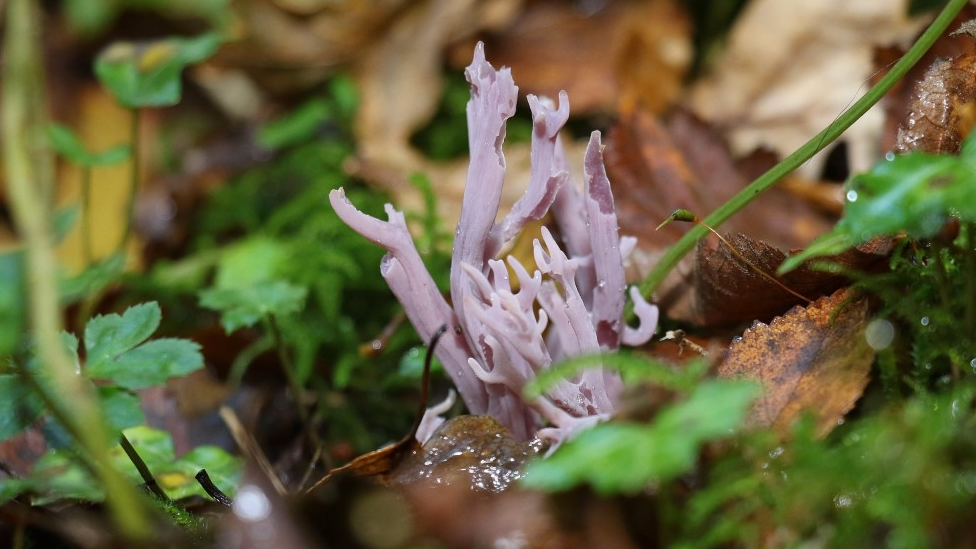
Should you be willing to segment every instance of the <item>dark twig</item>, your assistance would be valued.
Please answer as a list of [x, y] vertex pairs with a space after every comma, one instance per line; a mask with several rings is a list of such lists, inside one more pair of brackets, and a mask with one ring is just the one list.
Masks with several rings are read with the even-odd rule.
[[171, 501], [159, 485], [146, 464], [127, 438], [124, 433], [120, 433], [119, 438], [120, 444], [127, 456], [136, 468], [144, 482], [148, 490], [160, 500], [166, 502]]
[[209, 475], [205, 469], [202, 469], [194, 476], [198, 482], [212, 499], [217, 502], [229, 507], [233, 507], [233, 500], [228, 496], [214, 484]]

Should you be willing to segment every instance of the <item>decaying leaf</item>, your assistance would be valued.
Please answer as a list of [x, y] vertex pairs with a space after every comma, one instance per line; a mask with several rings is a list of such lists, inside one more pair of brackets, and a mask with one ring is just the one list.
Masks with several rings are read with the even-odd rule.
[[916, 85], [905, 121], [898, 131], [895, 150], [902, 153], [913, 151], [954, 154], [958, 153], [962, 141], [976, 125], [976, 53], [970, 52], [954, 58], [942, 58], [935, 61]]
[[[728, 234], [727, 239], [750, 264], [746, 264], [723, 243], [712, 246], [708, 240], [702, 240], [697, 248], [694, 276], [695, 297], [691, 321], [700, 326], [723, 326], [751, 320], [767, 320], [794, 305], [806, 303], [760, 274], [757, 269], [773, 276], [788, 254], [766, 242], [741, 234]], [[829, 294], [850, 282], [846, 276], [812, 268], [807, 264], [776, 278], [785, 286], [809, 299]], [[874, 272], [886, 268], [890, 242], [886, 239], [869, 242], [831, 258], [829, 262], [844, 269], [862, 272]]]
[[[679, 207], [703, 214], [714, 210], [748, 183], [748, 178], [740, 172], [723, 140], [708, 126], [686, 112], [675, 112], [663, 123], [644, 110], [635, 110], [623, 119], [611, 130], [606, 155], [608, 173], [618, 200], [618, 218], [622, 233], [639, 236], [637, 248], [631, 258], [633, 279], [644, 278], [663, 250], [678, 240], [687, 228], [679, 224], [669, 224], [658, 230], [654, 228]], [[791, 249], [800, 248], [831, 228], [832, 220], [820, 207], [778, 186], [762, 195], [722, 226], [722, 230], [747, 234], [757, 241], [767, 242], [770, 248]], [[688, 255], [657, 290], [657, 303], [670, 318], [697, 323], [701, 319], [699, 303], [711, 303], [696, 294], [696, 258]], [[785, 310], [792, 303], [784, 303], [784, 308], [771, 310], [763, 317], [737, 316], [740, 321], [768, 318]], [[725, 323], [728, 319], [718, 319], [711, 324]]]
[[[785, 2], [778, 0], [754, 0], [747, 5], [730, 34], [728, 48], [716, 63], [714, 72], [694, 87], [689, 105], [693, 111], [727, 131], [734, 153], [742, 155], [765, 145], [785, 157], [829, 124], [859, 95], [867, 90], [865, 84], [873, 71], [872, 56], [874, 46], [904, 42], [917, 32], [920, 21], [909, 19], [908, 0], [885, 2], [854, 2], [846, 0], [827, 0], [816, 2]], [[844, 134], [852, 171], [864, 171], [871, 166], [878, 155], [877, 144], [884, 118], [880, 109], [871, 110]], [[811, 176], [818, 173], [825, 157], [821, 155], [805, 165], [800, 172]]]
[[718, 376], [742, 378], [759, 381], [763, 385], [764, 395], [756, 401], [748, 424], [755, 426], [770, 426], [784, 434], [803, 412], [812, 412], [816, 418], [816, 431], [821, 436], [828, 434], [854, 405], [866, 386], [874, 352], [864, 338], [869, 313], [867, 300], [846, 289], [817, 300], [806, 308], [796, 307], [767, 325], [757, 322], [730, 346], [728, 358], [718, 367]]

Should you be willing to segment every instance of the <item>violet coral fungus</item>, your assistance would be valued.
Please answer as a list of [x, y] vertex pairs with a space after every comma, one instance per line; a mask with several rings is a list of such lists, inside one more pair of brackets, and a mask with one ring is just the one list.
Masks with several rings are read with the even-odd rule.
[[[465, 74], [473, 89], [467, 110], [470, 163], [453, 250], [450, 278], [452, 307], [438, 291], [411, 239], [403, 214], [386, 204], [387, 223], [361, 213], [347, 200], [341, 187], [330, 194], [332, 207], [347, 225], [390, 252], [381, 260], [381, 272], [420, 336], [427, 341], [442, 324], [456, 328], [441, 340], [435, 352], [458, 389], [470, 413], [491, 415], [521, 439], [537, 435], [561, 442], [583, 427], [609, 417], [622, 386], [618, 373], [595, 367], [553, 386], [545, 396], [526, 403], [521, 390], [537, 373], [566, 358], [616, 350], [620, 344], [643, 345], [652, 335], [657, 323], [658, 308], [645, 302], [634, 287], [630, 292], [640, 324], [635, 330], [623, 322], [626, 285], [622, 260], [635, 245], [635, 238], [619, 237], [613, 199], [604, 166], [599, 132], [593, 132], [585, 153], [583, 194], [570, 181], [558, 133], [570, 115], [567, 94], [560, 92], [558, 108], [530, 94], [528, 98], [533, 120], [530, 179], [527, 190], [500, 223], [496, 223], [506, 165], [502, 149], [507, 121], [515, 111], [518, 90], [507, 67], [497, 71], [485, 60], [483, 46], [479, 43]], [[551, 209], [565, 246], [565, 252], [544, 226], [534, 244], [534, 256], [538, 269], [532, 274], [512, 255], [506, 261], [519, 282], [514, 291], [505, 262], [494, 258], [529, 221], [542, 219]]]

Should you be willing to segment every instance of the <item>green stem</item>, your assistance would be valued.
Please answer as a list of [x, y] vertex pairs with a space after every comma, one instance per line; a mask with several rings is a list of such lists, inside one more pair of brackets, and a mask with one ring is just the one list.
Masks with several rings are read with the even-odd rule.
[[130, 136], [131, 158], [130, 185], [125, 214], [126, 222], [116, 252], [124, 254], [127, 242], [131, 233], [135, 211], [135, 202], [139, 188], [141, 165], [141, 149], [140, 145], [141, 125], [141, 112], [139, 108], [132, 108], [131, 113]]
[[84, 263], [87, 268], [92, 265], [93, 255], [91, 237], [90, 194], [92, 171], [92, 167], [84, 165], [82, 173], [81, 190], [82, 194], [81, 198], [82, 204], [81, 234], [84, 259]]
[[297, 378], [293, 361], [287, 351], [281, 331], [273, 317], [267, 315], [264, 319], [265, 328], [271, 335], [290, 389], [293, 393], [299, 418], [308, 439], [316, 449], [321, 448], [323, 445], [319, 436], [311, 422], [311, 418], [303, 402], [304, 388], [299, 382]]
[[[704, 223], [716, 228], [786, 175], [801, 165], [832, 142], [866, 112], [896, 83], [911, 69], [944, 31], [968, 0], [950, 0], [942, 11], [918, 40], [878, 83], [828, 127], [703, 219]], [[695, 226], [670, 248], [664, 254], [655, 267], [639, 286], [642, 295], [649, 299], [671, 271], [707, 232], [703, 226]]]
[[83, 377], [77, 374], [60, 337], [62, 327], [53, 233], [50, 223], [52, 216], [51, 202], [45, 190], [54, 186], [46, 167], [51, 164], [51, 152], [43, 146], [45, 118], [35, 114], [44, 106], [36, 104], [44, 98], [35, 87], [44, 81], [40, 78], [42, 63], [39, 41], [37, 3], [30, 0], [8, 0], [5, 31], [3, 36], [2, 97], [1, 103], [3, 170], [13, 214], [19, 234], [25, 243], [29, 286], [29, 306], [34, 342], [43, 369], [66, 410], [66, 427], [78, 436], [78, 442], [91, 459], [105, 488], [110, 511], [121, 533], [132, 540], [144, 539], [149, 533], [149, 521], [140, 497], [119, 472], [112, 467], [108, 451], [109, 441], [102, 427], [103, 419], [91, 386]]

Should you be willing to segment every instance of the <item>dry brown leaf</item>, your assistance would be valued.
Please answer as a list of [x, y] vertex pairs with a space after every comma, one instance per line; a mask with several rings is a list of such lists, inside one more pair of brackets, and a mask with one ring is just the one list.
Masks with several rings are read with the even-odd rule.
[[867, 300], [848, 290], [841, 290], [828, 297], [824, 297], [804, 308], [796, 307], [767, 325], [757, 322], [730, 346], [728, 358], [718, 367], [718, 376], [749, 379], [760, 382], [765, 390], [763, 396], [755, 403], [749, 423], [754, 426], [769, 426], [786, 435], [794, 421], [804, 412], [813, 412], [816, 418], [816, 432], [820, 437], [829, 433], [855, 404], [867, 384], [874, 351], [867, 343], [864, 336], [869, 314]]
[[[531, 3], [512, 25], [486, 41], [494, 63], [511, 67], [522, 92], [555, 97], [561, 89], [568, 93], [574, 113], [614, 112], [622, 104], [639, 104], [656, 113], [673, 103], [683, 87], [682, 82], [692, 60], [691, 25], [683, 9], [673, 0], [612, 1], [598, 4], [599, 8], [588, 10], [580, 3], [550, 1]], [[466, 47], [465, 56], [470, 56], [470, 47]]]
[[[694, 311], [691, 321], [700, 326], [724, 326], [754, 320], [766, 321], [785, 310], [804, 301], [761, 274], [758, 270], [773, 276], [788, 254], [765, 242], [742, 234], [729, 234], [725, 238], [751, 265], [744, 262], [723, 243], [710, 245], [708, 240], [700, 241], [696, 254]], [[776, 277], [787, 288], [810, 299], [829, 294], [849, 283], [848, 277], [811, 268], [807, 263], [782, 276]], [[875, 272], [886, 268], [890, 243], [886, 240], [877, 240], [824, 260], [849, 270], [861, 272]]]
[[[782, 157], [793, 151], [832, 122], [848, 105], [867, 89], [866, 84], [874, 69], [872, 59], [874, 46], [904, 42], [916, 34], [921, 22], [907, 18], [909, 1], [859, 2], [847, 0], [823, 0], [815, 2], [785, 2], [781, 0], [754, 0], [747, 5], [730, 34], [728, 47], [715, 64], [713, 73], [695, 86], [688, 104], [693, 111], [727, 132], [733, 151], [740, 156], [760, 147], [770, 147]], [[867, 171], [879, 155], [877, 146], [884, 118], [883, 112], [877, 108], [870, 111], [844, 134], [852, 171]], [[826, 156], [820, 155], [803, 167], [800, 172], [814, 178]]]
[[[617, 124], [610, 132], [605, 156], [618, 210], [618, 219], [622, 233], [638, 236], [638, 247], [631, 259], [630, 279], [643, 278], [656, 263], [659, 255], [682, 236], [689, 227], [674, 223], [655, 230], [675, 209], [683, 208], [703, 216], [726, 201], [748, 183], [748, 179], [740, 173], [724, 142], [711, 128], [689, 114], [677, 111], [664, 123], [642, 110], [636, 110]], [[821, 205], [813, 203], [779, 187], [774, 187], [759, 197], [722, 226], [722, 230], [748, 234], [777, 248], [786, 249], [800, 248], [831, 228], [833, 217], [823, 214]], [[695, 322], [700, 319], [695, 280], [696, 258], [690, 256], [685, 258], [657, 290], [657, 302], [668, 316], [674, 319]], [[769, 312], [765, 319], [782, 312], [784, 308]]]

